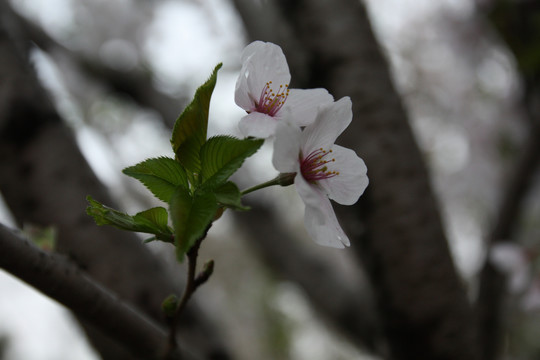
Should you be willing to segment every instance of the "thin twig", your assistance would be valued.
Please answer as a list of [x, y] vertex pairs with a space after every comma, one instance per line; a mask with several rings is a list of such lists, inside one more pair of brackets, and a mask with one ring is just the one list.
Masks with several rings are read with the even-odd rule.
[[188, 260], [188, 268], [186, 285], [184, 291], [173, 315], [169, 319], [170, 330], [169, 333], [169, 351], [172, 352], [177, 349], [176, 336], [176, 331], [178, 320], [180, 316], [194, 292], [195, 292], [200, 285], [207, 281], [213, 269], [213, 262], [198, 275], [196, 275], [196, 271], [198, 254], [199, 249], [202, 242], [206, 237], [209, 230], [212, 224], [210, 224], [207, 228], [204, 233], [187, 252], [186, 256]]

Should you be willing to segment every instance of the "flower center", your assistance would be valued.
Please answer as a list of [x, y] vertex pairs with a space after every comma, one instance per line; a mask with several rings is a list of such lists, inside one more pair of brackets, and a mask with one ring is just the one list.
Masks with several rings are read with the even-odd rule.
[[338, 171], [329, 170], [327, 164], [331, 162], [335, 162], [335, 158], [327, 158], [328, 155], [332, 153], [332, 150], [327, 151], [322, 148], [316, 150], [311, 152], [308, 156], [304, 157], [300, 154], [300, 166], [302, 175], [307, 182], [314, 183], [320, 180], [331, 178], [340, 174]]
[[277, 92], [272, 89], [272, 81], [266, 82], [266, 84], [261, 93], [260, 97], [259, 102], [256, 102], [256, 107], [255, 109], [257, 112], [264, 113], [270, 116], [274, 116], [283, 106], [289, 94], [288, 84], [283, 85], [279, 85]]

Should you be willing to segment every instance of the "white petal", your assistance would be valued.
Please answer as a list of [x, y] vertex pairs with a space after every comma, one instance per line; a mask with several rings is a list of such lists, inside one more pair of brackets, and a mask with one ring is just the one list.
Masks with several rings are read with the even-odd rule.
[[334, 143], [336, 139], [346, 128], [352, 120], [352, 104], [349, 97], [345, 97], [329, 105], [324, 105], [320, 107], [319, 111], [314, 123], [306, 127], [303, 133], [302, 143], [303, 143], [302, 149], [304, 153], [308, 153], [318, 148], [329, 149]]
[[320, 105], [330, 105], [333, 101], [333, 96], [329, 94], [326, 89], [318, 88], [320, 89], [290, 89], [288, 98], [286, 100], [283, 110], [290, 109], [291, 119], [297, 126], [306, 126], [311, 124], [315, 121]]
[[244, 63], [255, 53], [259, 51], [264, 51], [264, 47], [265, 48], [267, 43], [262, 41], [256, 40], [258, 41], [254, 41], [246, 46], [243, 51], [241, 57], [241, 62]]
[[344, 205], [351, 205], [357, 202], [358, 198], [362, 195], [369, 182], [367, 175], [367, 168], [364, 162], [353, 150], [336, 145], [333, 145], [332, 150], [331, 157], [336, 160], [327, 164], [329, 171], [338, 171], [339, 175], [323, 180], [318, 181], [321, 186], [332, 200]]
[[240, 120], [239, 125], [239, 129], [244, 136], [251, 136], [259, 138], [267, 138], [274, 135], [276, 127], [278, 121], [274, 118], [265, 114], [254, 112], [245, 116]]
[[294, 172], [299, 172], [299, 162], [300, 140], [301, 132], [300, 128], [291, 125], [281, 121], [276, 128], [275, 135], [273, 156], [272, 161], [275, 168], [281, 173]]
[[[309, 183], [305, 180], [301, 174], [297, 174], [294, 181], [298, 193], [303, 201], [307, 207], [312, 207], [315, 209], [317, 209], [322, 201], [326, 199], [327, 201], [327, 195], [317, 186]], [[324, 221], [324, 213], [321, 211], [317, 214], [319, 223]]]
[[290, 73], [286, 59], [280, 47], [272, 43], [266, 43], [258, 41], [247, 46], [242, 57], [243, 61], [243, 67], [247, 67], [246, 82], [247, 80], [248, 91], [257, 102], [267, 82], [272, 81], [273, 89], [276, 90], [281, 85], [285, 85], [290, 83]]
[[251, 64], [247, 64], [242, 66], [239, 76], [236, 83], [235, 92], [235, 102], [238, 106], [247, 111], [251, 112], [255, 107], [254, 97], [250, 95], [248, 87], [247, 78], [251, 71]]
[[308, 233], [317, 244], [337, 248], [343, 248], [350, 245], [350, 241], [342, 229], [336, 217], [330, 201], [323, 195], [320, 199], [320, 201], [316, 207], [306, 205], [304, 220], [305, 227]]

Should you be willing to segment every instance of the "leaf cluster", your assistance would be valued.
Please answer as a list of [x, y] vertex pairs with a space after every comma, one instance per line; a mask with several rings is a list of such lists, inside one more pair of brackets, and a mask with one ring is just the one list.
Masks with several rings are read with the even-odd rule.
[[224, 209], [247, 210], [240, 200], [242, 195], [236, 184], [228, 180], [238, 170], [245, 160], [259, 149], [264, 140], [251, 138], [241, 139], [223, 135], [207, 138], [208, 119], [210, 102], [221, 64], [218, 64], [207, 81], [198, 88], [191, 102], [180, 115], [176, 121], [170, 141], [175, 158], [163, 157], [152, 158], [124, 169], [123, 173], [138, 180], [148, 188], [156, 198], [168, 204], [169, 211], [163, 207], [155, 207], [138, 213], [132, 216], [103, 205], [89, 196], [87, 213], [92, 216], [98, 225], [111, 225], [124, 230], [147, 233], [153, 235], [148, 241], [159, 240], [172, 243], [176, 246], [178, 259], [182, 260], [185, 254], [197, 240], [204, 236], [213, 221], [220, 216]]

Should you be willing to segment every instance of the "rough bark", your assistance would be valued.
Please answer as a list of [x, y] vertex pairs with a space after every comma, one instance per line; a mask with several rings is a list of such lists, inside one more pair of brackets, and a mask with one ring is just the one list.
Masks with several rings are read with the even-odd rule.
[[[163, 322], [160, 303], [168, 295], [180, 291], [180, 285], [174, 283], [174, 278], [152, 253], [132, 234], [97, 226], [85, 212], [86, 204], [85, 197], [89, 194], [107, 204], [112, 204], [110, 197], [91, 170], [79, 150], [72, 133], [63, 123], [47, 95], [38, 82], [28, 62], [29, 41], [19, 38], [18, 28], [4, 2], [0, 2], [1, 7], [0, 54], [0, 131], [0, 190], [19, 225], [26, 223], [45, 226], [54, 225], [58, 232], [57, 251], [66, 255], [79, 265], [81, 269], [153, 318]], [[192, 347], [202, 349], [208, 357], [227, 358], [227, 353], [216, 334], [210, 329], [202, 314], [198, 313], [196, 306], [191, 306], [181, 324], [180, 337]], [[130, 358], [129, 354], [121, 349], [103, 345], [100, 350], [104, 358], [117, 359]], [[95, 347], [107, 343], [107, 337], [96, 332], [91, 334]]]
[[476, 359], [478, 355], [473, 312], [467, 300], [463, 285], [457, 275], [448, 248], [435, 197], [431, 188], [427, 171], [408, 124], [406, 114], [391, 81], [387, 63], [374, 37], [364, 7], [356, 0], [338, 0], [330, 2], [322, 0], [277, 1], [282, 13], [293, 27], [297, 42], [303, 45], [302, 49], [292, 49], [288, 37], [277, 42], [282, 44], [288, 57], [291, 51], [302, 51], [309, 54], [301, 72], [309, 68], [310, 81], [305, 83], [295, 82], [295, 69], [292, 65], [294, 87], [325, 87], [337, 98], [349, 95], [353, 100], [354, 122], [339, 140], [343, 145], [353, 148], [366, 161], [370, 183], [367, 193], [355, 207], [337, 207], [340, 218], [351, 237], [352, 248], [365, 263], [374, 287], [392, 359]]

